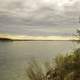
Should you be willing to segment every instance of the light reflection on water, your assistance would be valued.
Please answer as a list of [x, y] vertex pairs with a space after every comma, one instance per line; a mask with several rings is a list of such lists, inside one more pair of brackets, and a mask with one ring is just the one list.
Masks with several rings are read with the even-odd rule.
[[41, 60], [42, 61], [48, 61], [60, 53], [66, 53], [70, 51], [75, 48], [79, 47], [75, 42], [65, 41], [44, 41], [46, 42], [42, 41], [27, 41], [29, 42], [24, 41], [20, 42], [16, 41], [17, 42], [13, 41], [15, 42], [0, 42], [0, 80], [26, 80], [25, 77], [25, 72], [27, 65], [28, 61], [33, 57], [34, 57]]

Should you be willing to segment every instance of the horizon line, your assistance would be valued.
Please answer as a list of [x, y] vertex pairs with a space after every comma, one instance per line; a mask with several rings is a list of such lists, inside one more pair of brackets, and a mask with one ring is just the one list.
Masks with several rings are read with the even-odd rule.
[[18, 41], [16, 40], [21, 41], [52, 41], [57, 40], [55, 41], [59, 40], [57, 41], [61, 40], [59, 41], [64, 40], [79, 40], [79, 37], [73, 36], [34, 36], [22, 35], [18, 35], [4, 34], [0, 34], [0, 40], [3, 40], [1, 39], [5, 40], [9, 40]]

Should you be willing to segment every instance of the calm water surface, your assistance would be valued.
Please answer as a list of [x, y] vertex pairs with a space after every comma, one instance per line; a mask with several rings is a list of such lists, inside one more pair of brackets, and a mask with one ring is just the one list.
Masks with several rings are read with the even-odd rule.
[[65, 54], [75, 48], [79, 47], [79, 45], [73, 42], [67, 41], [32, 41], [34, 42], [30, 41], [26, 42], [27, 41], [17, 42], [19, 41], [11, 42], [4, 42], [0, 41], [0, 80], [27, 80], [26, 77], [26, 73], [25, 73], [27, 65], [28, 65], [28, 61], [33, 57], [34, 57], [41, 60], [42, 61], [48, 61], [60, 53], [65, 53]]

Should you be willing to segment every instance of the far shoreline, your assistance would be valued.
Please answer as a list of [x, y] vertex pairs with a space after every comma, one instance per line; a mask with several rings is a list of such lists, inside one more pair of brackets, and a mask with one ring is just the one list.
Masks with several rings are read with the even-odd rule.
[[14, 35], [4, 34], [0, 34], [0, 41], [80, 41], [79, 38], [80, 37], [70, 36], [35, 36], [21, 35]]
[[14, 39], [4, 38], [0, 38], [0, 41], [12, 41], [10, 42], [15, 41], [80, 41], [80, 40], [40, 40], [28, 39]]

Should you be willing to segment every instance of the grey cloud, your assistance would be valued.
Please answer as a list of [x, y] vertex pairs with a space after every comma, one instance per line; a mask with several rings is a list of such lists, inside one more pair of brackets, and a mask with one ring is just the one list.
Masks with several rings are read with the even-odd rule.
[[54, 17], [54, 14], [61, 15], [63, 16], [64, 14], [70, 16], [67, 14], [71, 14], [69, 13], [73, 14], [73, 17], [76, 13], [76, 16], [79, 16], [80, 9], [79, 11], [80, 3], [80, 1], [78, 0], [70, 0], [72, 1], [67, 0], [63, 0], [59, 1], [57, 0], [51, 1], [47, 0], [49, 2], [46, 2], [46, 0], [6, 0], [7, 1], [4, 0], [2, 1], [0, 1], [0, 11], [4, 11], [7, 15], [7, 13], [10, 15], [15, 15], [21, 17], [31, 18], [32, 16], [32, 18], [43, 19], [43, 17]]
[[[70, 10], [72, 10], [72, 6], [74, 9], [79, 9], [80, 5], [79, 6], [80, 2], [79, 0], [70, 0], [72, 1], [68, 0], [53, 0], [55, 1], [49, 0], [1, 0], [3, 1], [0, 0], [0, 9], [4, 9], [5, 11], [5, 9], [16, 13], [17, 14], [24, 13], [22, 14], [26, 13], [27, 15], [27, 12], [35, 12], [33, 11], [37, 10], [42, 7], [47, 7], [53, 9], [55, 9], [55, 14], [57, 10], [59, 12], [60, 11], [62, 15], [62, 12], [60, 10], [63, 10], [63, 12]], [[66, 7], [68, 8], [65, 8]]]
[[[49, 35], [54, 34], [67, 34], [65, 35], [71, 34], [73, 33], [75, 29], [80, 28], [78, 21], [79, 15], [80, 17], [80, 12], [79, 8], [80, 6], [80, 2], [79, 0], [75, 0], [72, 2], [70, 3], [66, 1], [70, 1], [68, 0], [63, 0], [63, 3], [62, 0], [60, 1], [62, 2], [56, 2], [57, 1], [59, 0], [54, 0], [55, 2], [52, 2], [53, 1], [49, 0], [52, 1], [50, 2], [44, 2], [47, 0], [2, 0], [2, 1], [0, 0], [0, 31], [5, 32], [21, 33], [32, 34], [47, 34], [45, 35], [51, 34]], [[58, 31], [55, 31], [56, 30]]]

